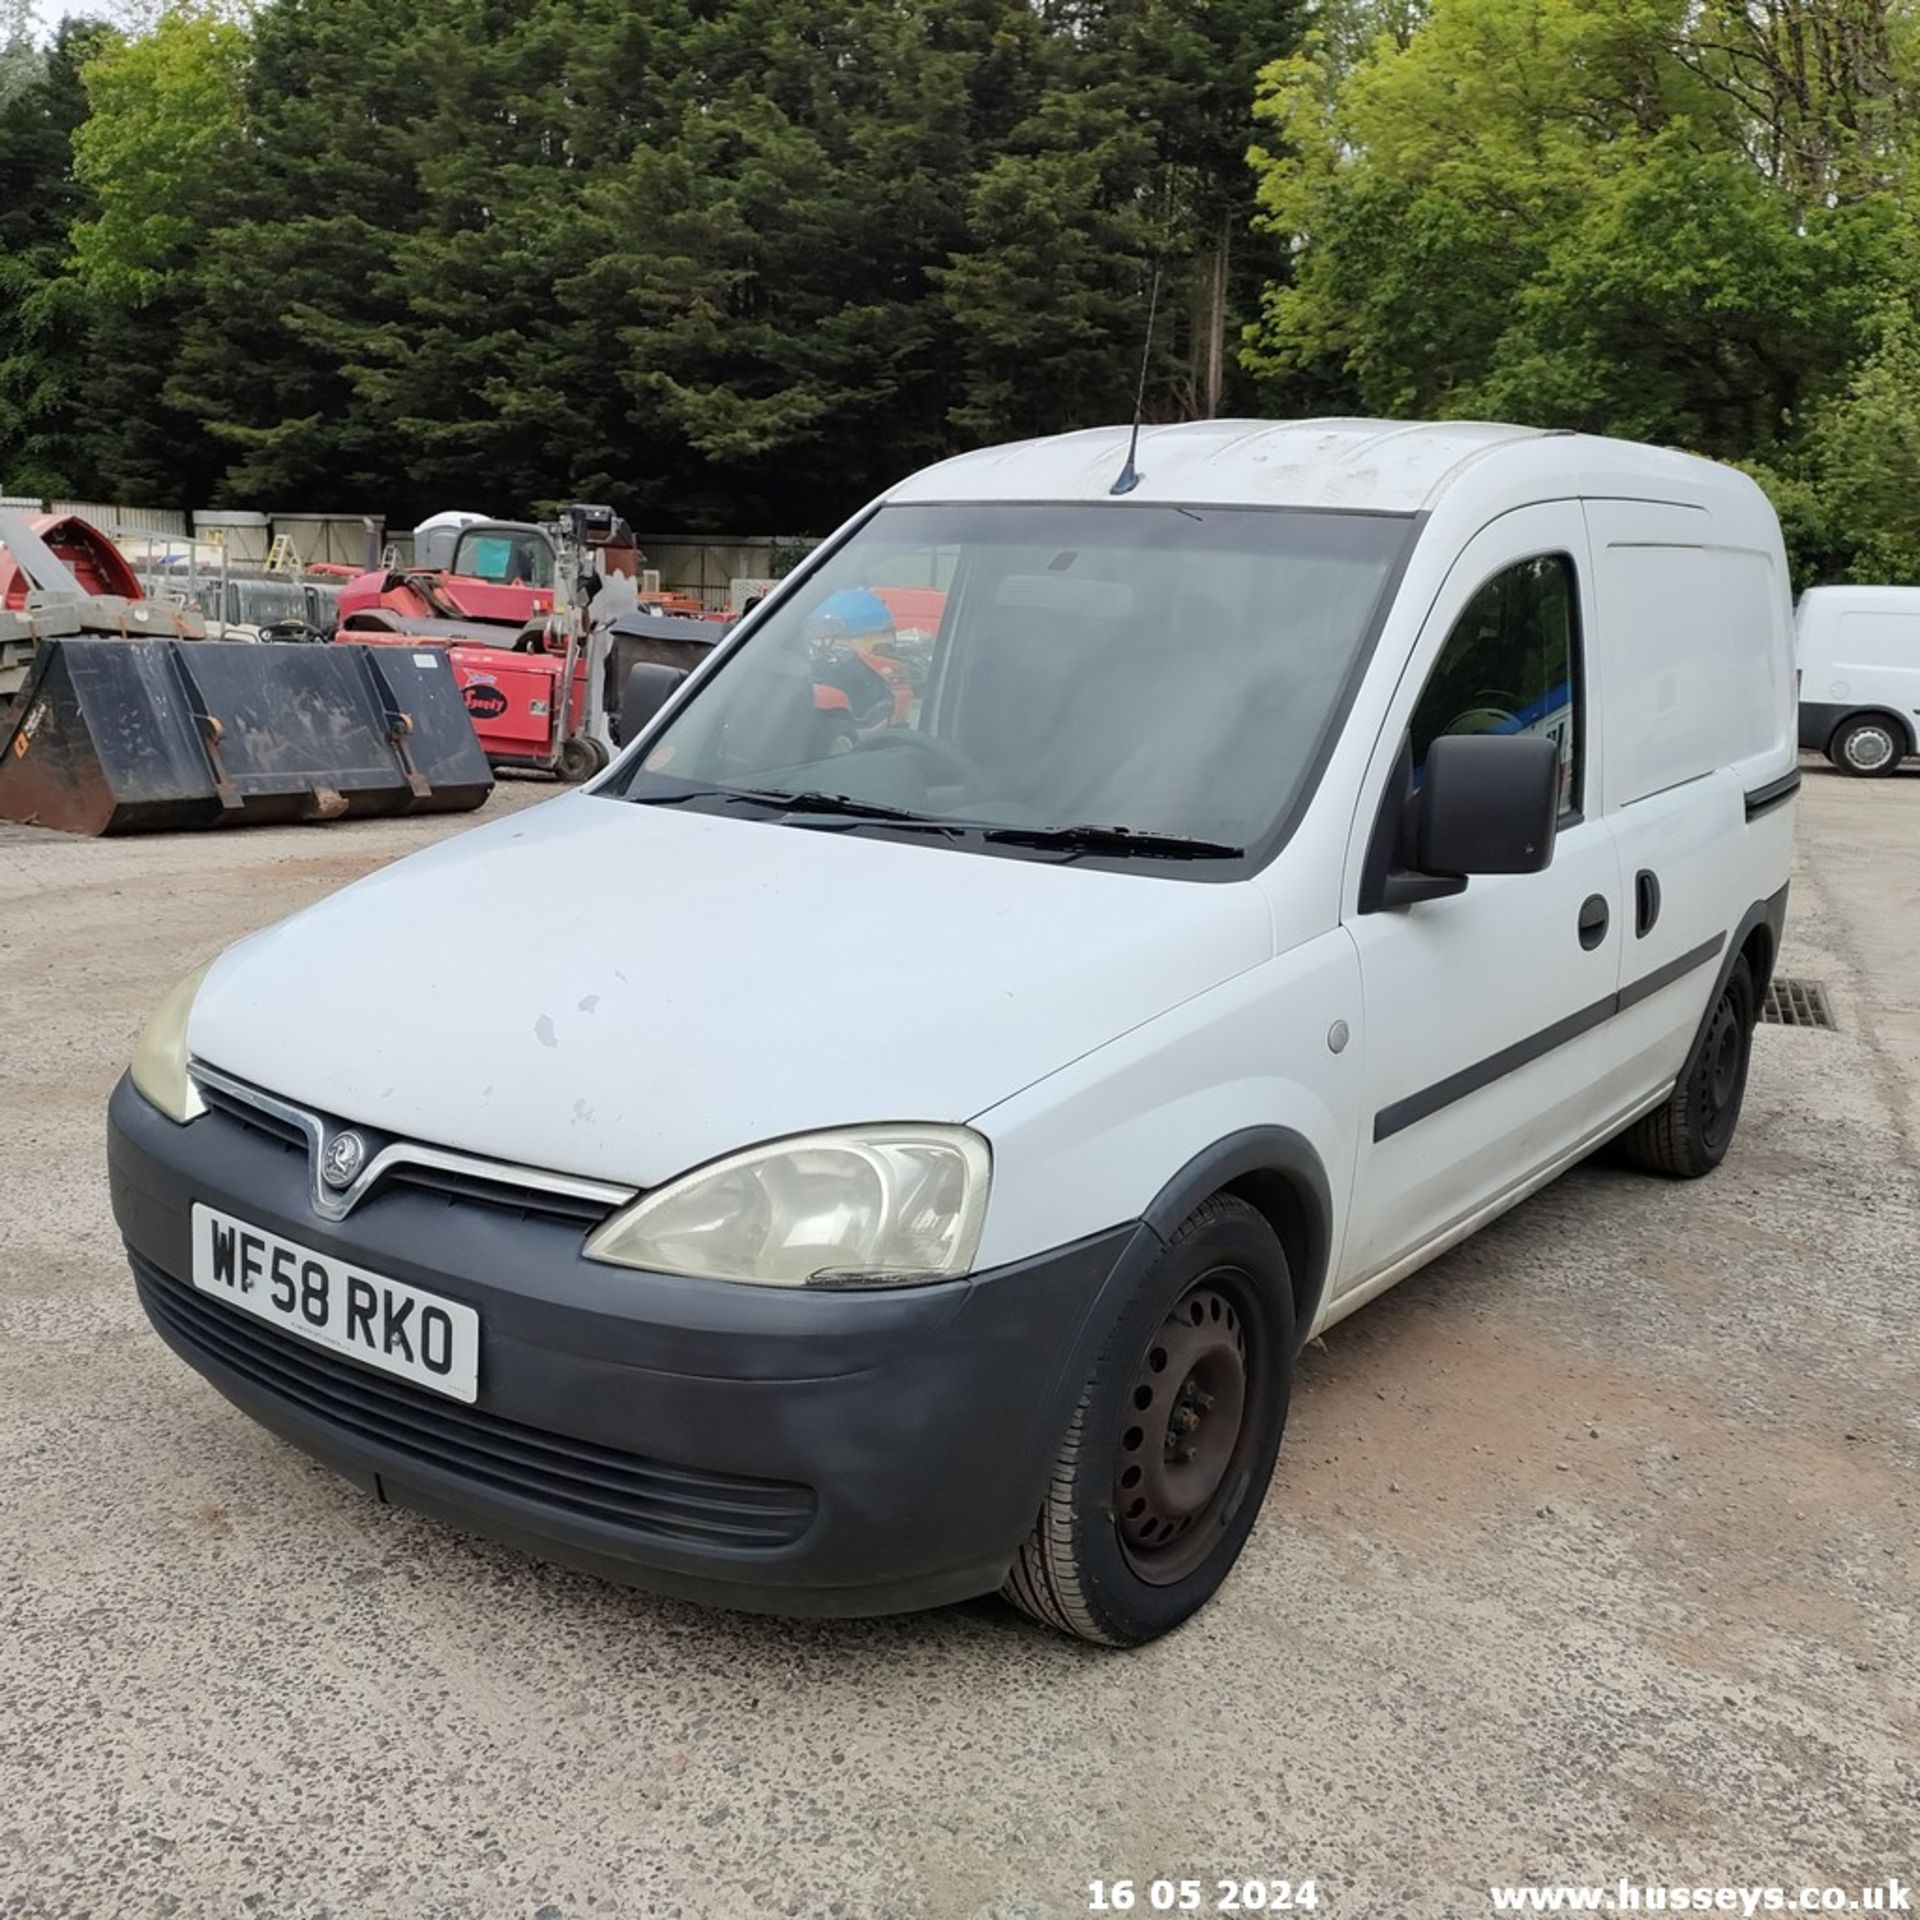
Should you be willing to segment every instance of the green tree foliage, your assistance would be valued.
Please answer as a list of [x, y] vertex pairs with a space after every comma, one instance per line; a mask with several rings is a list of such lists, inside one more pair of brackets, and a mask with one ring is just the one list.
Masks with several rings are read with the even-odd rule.
[[[1018, 143], [992, 160], [972, 186], [966, 217], [975, 244], [935, 271], [960, 360], [949, 417], [968, 439], [987, 443], [1125, 415], [1130, 410], [1145, 333], [1156, 238], [1144, 184], [1153, 144], [1120, 108], [1093, 100], [1054, 95], [1020, 129]], [[1171, 357], [1163, 354], [1159, 371], [1164, 386]]]
[[[396, 280], [401, 256], [431, 216], [424, 173], [444, 118], [459, 113], [491, 26], [480, 0], [424, 0], [400, 10], [365, 0], [283, 0], [256, 15], [243, 97], [245, 141], [200, 261], [198, 299], [166, 376], [167, 398], [199, 421], [224, 455], [220, 497], [258, 503], [358, 500], [385, 493], [405, 474], [406, 415], [386, 408], [382, 377], [391, 370], [394, 344], [416, 321]], [[430, 332], [435, 316], [422, 314], [416, 324]]]
[[1911, 303], [1902, 299], [1883, 310], [1873, 325], [1874, 346], [1812, 416], [1803, 460], [1783, 478], [1760, 475], [1793, 498], [1796, 480], [1815, 502], [1803, 545], [1807, 551], [1843, 555], [1849, 577], [1862, 581], [1920, 581], [1920, 326]]
[[595, 201], [604, 236], [584, 276], [603, 312], [620, 388], [641, 433], [697, 462], [659, 477], [717, 516], [729, 495], [790, 518], [794, 499], [851, 499], [950, 445], [953, 339], [934, 292], [936, 273], [968, 241], [969, 182], [1034, 87], [1032, 25], [1020, 0], [904, 7], [889, 0], [823, 0], [799, 12], [782, 0], [749, 0], [692, 22], [683, 43], [687, 69], [667, 79], [667, 124]]
[[1295, 40], [1304, 8], [1294, 0], [1041, 0], [1033, 12], [1044, 87], [976, 176], [967, 217], [968, 239], [939, 278], [964, 361], [961, 396], [950, 417], [970, 438], [997, 439], [1081, 425], [1130, 412], [1154, 276], [1162, 279], [1148, 407], [1155, 417], [1210, 415], [1246, 402], [1252, 389], [1228, 349], [1237, 318], [1250, 312], [1279, 257], [1271, 242], [1251, 229], [1254, 183], [1241, 161], [1251, 133], [1251, 87], [1264, 59]]
[[248, 44], [243, 28], [209, 9], [185, 3], [162, 15], [150, 32], [127, 40], [116, 36], [99, 47], [83, 73], [89, 117], [73, 131], [73, 171], [91, 194], [92, 214], [73, 225], [71, 240], [79, 271], [91, 290], [109, 302], [135, 307], [148, 306], [180, 290], [187, 280], [238, 154], [241, 138], [240, 84]]
[[1902, 396], [1913, 396], [1914, 224], [1905, 202], [1913, 150], [1914, 17], [1898, 0], [1436, 0], [1424, 21], [1316, 37], [1261, 75], [1260, 220], [1291, 252], [1289, 272], [1269, 285], [1246, 347], [1248, 363], [1274, 386], [1387, 413], [1508, 418], [1651, 438], [1746, 462], [1775, 492], [1806, 572], [1849, 577], [1912, 577], [1915, 439], [1901, 428]]
[[69, 231], [90, 205], [73, 169], [72, 141], [88, 112], [79, 69], [103, 44], [105, 29], [66, 22], [45, 53], [30, 42], [25, 4], [10, 7], [0, 9], [0, 450], [0, 486], [39, 495], [63, 492], [80, 484], [87, 472], [76, 396], [85, 378], [86, 297], [66, 272]]
[[85, 366], [72, 400], [80, 410], [88, 476], [126, 497], [203, 499], [219, 470], [218, 455], [192, 409], [175, 403], [171, 378], [186, 330], [203, 302], [206, 250], [242, 150], [242, 82], [248, 47], [244, 28], [198, 0], [182, 0], [138, 36], [105, 38], [81, 72], [89, 111], [73, 137], [73, 167], [90, 207], [68, 234], [74, 274], [84, 299]]
[[31, 44], [22, 0], [0, 0], [0, 484], [190, 504], [365, 505], [402, 520], [453, 503], [512, 513], [595, 495], [654, 525], [824, 527], [901, 471], [962, 446], [1124, 417], [1132, 407], [1152, 284], [1161, 287], [1146, 390], [1150, 418], [1256, 409], [1501, 416], [1658, 438], [1745, 463], [1772, 489], [1807, 574], [1911, 577], [1917, 564], [1920, 217], [1909, 211], [1920, 43], [1912, 0], [1313, 0], [1251, 0], [411, 0], [159, 1], [133, 30], [68, 25], [50, 50]]
[[[381, 505], [398, 519], [454, 502], [507, 511], [600, 494], [652, 524], [823, 526], [903, 470], [965, 444], [1121, 416], [1131, 407], [1152, 272], [1165, 275], [1149, 409], [1162, 418], [1221, 406], [1248, 384], [1221, 345], [1249, 316], [1272, 255], [1250, 232], [1253, 73], [1294, 38], [1297, 0], [518, 0], [263, 0], [242, 22], [218, 0], [167, 0], [140, 31], [101, 47], [87, 70], [70, 205], [42, 192], [36, 273], [69, 297], [90, 364], [75, 425], [90, 486], [158, 500]], [[27, 460], [25, 414], [0, 415], [0, 481]], [[65, 145], [34, 163], [61, 175]]]

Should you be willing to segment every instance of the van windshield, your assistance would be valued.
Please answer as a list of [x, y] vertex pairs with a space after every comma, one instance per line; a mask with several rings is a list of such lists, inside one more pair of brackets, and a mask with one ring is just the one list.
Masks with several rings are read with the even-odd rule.
[[636, 801], [766, 812], [847, 830], [932, 831], [991, 850], [1065, 848], [1080, 858], [1241, 860], [1297, 817], [1358, 675], [1377, 614], [1414, 527], [1408, 517], [1276, 509], [1000, 503], [884, 506], [767, 612], [610, 789]]

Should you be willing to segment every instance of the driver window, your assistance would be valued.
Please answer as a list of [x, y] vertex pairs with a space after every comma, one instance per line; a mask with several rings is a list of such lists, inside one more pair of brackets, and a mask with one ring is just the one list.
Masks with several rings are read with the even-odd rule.
[[1478, 590], [1453, 627], [1410, 721], [1416, 780], [1432, 740], [1444, 734], [1537, 733], [1553, 738], [1561, 750], [1561, 814], [1577, 811], [1581, 803], [1583, 692], [1579, 655], [1575, 578], [1572, 562], [1565, 554], [1542, 554], [1499, 571]]

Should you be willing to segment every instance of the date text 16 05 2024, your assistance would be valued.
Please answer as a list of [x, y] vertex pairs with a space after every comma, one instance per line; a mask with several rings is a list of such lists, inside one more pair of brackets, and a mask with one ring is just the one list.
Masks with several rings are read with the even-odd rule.
[[1314, 1879], [1217, 1878], [1210, 1881], [1188, 1878], [1155, 1877], [1147, 1879], [1120, 1878], [1088, 1882], [1088, 1912], [1101, 1914], [1144, 1912], [1237, 1914], [1275, 1912], [1316, 1911], [1321, 1901]]

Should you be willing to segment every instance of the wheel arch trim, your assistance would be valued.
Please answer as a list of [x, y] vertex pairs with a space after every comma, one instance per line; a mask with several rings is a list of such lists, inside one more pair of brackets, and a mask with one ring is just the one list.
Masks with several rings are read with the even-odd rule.
[[1222, 1192], [1232, 1193], [1256, 1209], [1273, 1226], [1287, 1254], [1294, 1295], [1296, 1343], [1303, 1342], [1318, 1313], [1329, 1274], [1333, 1233], [1333, 1194], [1323, 1162], [1310, 1140], [1292, 1128], [1264, 1124], [1240, 1129], [1198, 1153], [1164, 1183], [1141, 1217], [1163, 1245], [1200, 1204]]
[[[1256, 1209], [1274, 1228], [1288, 1254], [1293, 1297], [1295, 1351], [1304, 1345], [1319, 1315], [1332, 1268], [1333, 1194], [1322, 1159], [1306, 1136], [1290, 1128], [1260, 1123], [1228, 1133], [1198, 1152], [1166, 1180], [1132, 1226], [1132, 1232], [1083, 1315], [1070, 1348], [1063, 1355], [1047, 1400], [1036, 1421], [1037, 1460], [1052, 1461], [1082, 1388], [1144, 1273], [1161, 1257], [1182, 1223], [1206, 1200], [1228, 1192]], [[1293, 1212], [1274, 1218], [1281, 1182], [1292, 1198]], [[1045, 1470], [1037, 1466], [1036, 1499]]]
[[1746, 956], [1756, 934], [1765, 932], [1764, 964], [1754, 970], [1755, 1007], [1764, 998], [1776, 964], [1783, 934], [1790, 882], [1781, 886], [1775, 894], [1750, 906], [1731, 935], [1698, 1026], [1675, 1084], [1685, 1085], [1697, 1065], [1716, 1008], [1736, 962]]

